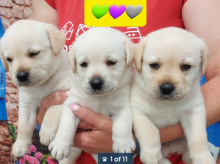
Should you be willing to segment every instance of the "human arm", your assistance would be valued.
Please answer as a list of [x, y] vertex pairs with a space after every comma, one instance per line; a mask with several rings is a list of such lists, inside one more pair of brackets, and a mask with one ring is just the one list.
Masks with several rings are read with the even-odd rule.
[[58, 27], [58, 18], [57, 11], [50, 6], [45, 0], [33, 0], [32, 3], [33, 1], [33, 6], [32, 19], [39, 21], [44, 22], [50, 23]]
[[220, 103], [219, 99], [220, 95], [220, 90], [219, 86], [220, 78], [220, 49], [219, 45], [220, 41], [220, 35], [219, 31], [220, 21], [220, 13], [219, 9], [220, 5], [220, 1], [216, 0], [210, 1], [206, 0], [202, 1], [196, 0], [191, 0], [186, 3], [183, 9], [183, 18], [186, 29], [191, 32], [204, 39], [207, 45], [208, 45], [209, 53], [208, 63], [207, 67], [206, 72], [207, 83], [202, 86], [201, 88], [205, 102], [207, 111], [207, 124], [210, 125], [220, 120]]

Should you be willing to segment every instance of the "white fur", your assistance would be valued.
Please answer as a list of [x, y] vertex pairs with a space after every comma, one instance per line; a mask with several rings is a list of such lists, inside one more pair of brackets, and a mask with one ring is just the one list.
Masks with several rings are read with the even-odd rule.
[[[0, 52], [2, 60], [6, 69], [9, 67], [10, 72], [12, 75], [12, 80], [19, 90], [19, 109], [18, 132], [17, 139], [12, 148], [12, 154], [17, 157], [23, 156], [27, 153], [32, 142], [32, 135], [36, 125], [36, 114], [43, 98], [52, 93], [61, 90], [67, 90], [70, 88], [70, 84], [72, 71], [67, 59], [67, 55], [65, 51], [61, 51], [65, 42], [65, 36], [57, 29], [53, 26], [48, 24], [39, 22], [32, 20], [23, 20], [15, 23], [11, 26], [8, 29], [1, 40], [1, 50]], [[44, 118], [40, 134], [41, 142], [47, 146], [52, 139], [57, 130], [60, 116], [56, 114], [63, 108], [56, 106], [52, 106], [46, 114], [46, 121]], [[17, 80], [16, 76], [19, 71], [26, 71], [30, 73], [29, 82], [25, 83], [21, 83]], [[33, 57], [28, 56], [32, 52], [37, 52], [41, 51], [37, 56]], [[11, 62], [5, 62], [9, 57], [14, 60]], [[46, 130], [47, 134], [41, 132]]]
[[[207, 60], [207, 49], [205, 43], [200, 39], [194, 35], [184, 30], [172, 27], [170, 27], [152, 33], [142, 39], [139, 44], [136, 45], [135, 63], [139, 73], [136, 71], [134, 82], [131, 91], [131, 104], [132, 108], [135, 134], [139, 141], [141, 150], [140, 157], [141, 161], [146, 164], [170, 163], [167, 161], [162, 161], [167, 154], [173, 152], [177, 152], [183, 155], [183, 160], [188, 164], [215, 164], [214, 158], [210, 154], [207, 142], [205, 110], [204, 102], [200, 88], [199, 80], [200, 76], [200, 67], [201, 61], [203, 66], [203, 74], [205, 69]], [[188, 143], [188, 147], [187, 149], [185, 139], [180, 139], [164, 145], [161, 154], [161, 146], [159, 132], [158, 128], [167, 127], [181, 122]], [[163, 96], [161, 96], [159, 86], [166, 81], [175, 85], [175, 89], [171, 96], [167, 96], [165, 100]], [[188, 64], [192, 66], [190, 70], [184, 72], [180, 69], [182, 64]], [[160, 66], [158, 70], [152, 69], [149, 65], [153, 63], [159, 63]]]
[[[53, 142], [49, 145], [49, 149], [52, 150], [52, 156], [59, 160], [67, 160], [63, 157], [73, 158], [68, 163], [73, 163], [79, 155], [80, 151], [79, 149], [71, 150], [74, 134], [81, 119], [77, 118], [69, 108], [69, 104], [78, 104], [82, 106], [85, 106], [99, 113], [112, 117], [113, 121], [112, 138], [113, 142], [113, 146], [112, 148], [114, 152], [129, 153], [135, 149], [135, 143], [132, 137], [132, 117], [129, 103], [130, 83], [131, 68], [130, 64], [133, 58], [133, 43], [122, 33], [116, 30], [109, 28], [92, 28], [77, 39], [69, 53], [69, 57], [72, 68], [74, 72], [70, 95], [64, 103], [60, 122], [57, 134]], [[104, 81], [103, 88], [97, 92], [92, 89], [89, 82], [95, 76], [101, 77]], [[118, 62], [113, 66], [109, 66], [105, 63], [109, 60]], [[86, 68], [79, 65], [84, 62], [89, 63]], [[97, 155], [93, 154], [93, 157], [97, 160]], [[70, 151], [72, 155], [69, 156]], [[74, 153], [76, 157], [73, 157]]]

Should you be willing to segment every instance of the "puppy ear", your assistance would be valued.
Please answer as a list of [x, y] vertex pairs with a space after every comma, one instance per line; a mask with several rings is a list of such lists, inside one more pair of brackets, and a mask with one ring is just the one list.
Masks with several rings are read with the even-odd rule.
[[208, 48], [204, 41], [203, 42], [200, 46], [201, 57], [202, 67], [202, 76], [206, 75], [205, 74], [206, 69], [207, 65], [208, 53]]
[[142, 59], [144, 50], [147, 43], [147, 37], [145, 37], [141, 39], [140, 42], [135, 45], [134, 61], [135, 65], [136, 68], [139, 73], [141, 72], [142, 66]]
[[68, 55], [68, 59], [70, 64], [72, 68], [72, 70], [75, 74], [76, 72], [76, 66], [75, 53], [73, 45], [72, 48], [69, 50]]
[[65, 34], [58, 30], [55, 26], [51, 25], [47, 25], [46, 28], [46, 32], [51, 44], [53, 52], [55, 55], [59, 55], [65, 44], [66, 38]]
[[126, 57], [127, 66], [128, 68], [133, 60], [134, 54], [134, 43], [128, 38], [126, 38], [124, 43], [125, 47]]
[[5, 71], [9, 71], [9, 68], [7, 62], [4, 57], [2, 52], [0, 48], [0, 55], [1, 61], [5, 69]]

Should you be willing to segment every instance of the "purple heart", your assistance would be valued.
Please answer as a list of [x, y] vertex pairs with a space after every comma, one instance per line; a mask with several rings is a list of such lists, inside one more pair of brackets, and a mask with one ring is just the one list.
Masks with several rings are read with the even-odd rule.
[[119, 16], [123, 14], [126, 9], [126, 6], [124, 5], [120, 5], [118, 8], [117, 5], [113, 5], [109, 8], [109, 12], [111, 16], [115, 19], [119, 17]]

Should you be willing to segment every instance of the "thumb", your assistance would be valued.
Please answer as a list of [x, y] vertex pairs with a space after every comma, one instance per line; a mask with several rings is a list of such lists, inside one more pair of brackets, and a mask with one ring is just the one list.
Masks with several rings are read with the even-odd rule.
[[71, 104], [69, 107], [74, 113], [77, 116], [82, 120], [90, 124], [99, 129], [103, 129], [107, 127], [106, 126], [110, 125], [110, 126], [112, 125], [112, 121], [111, 118], [96, 112], [88, 108], [80, 106], [76, 104]]

